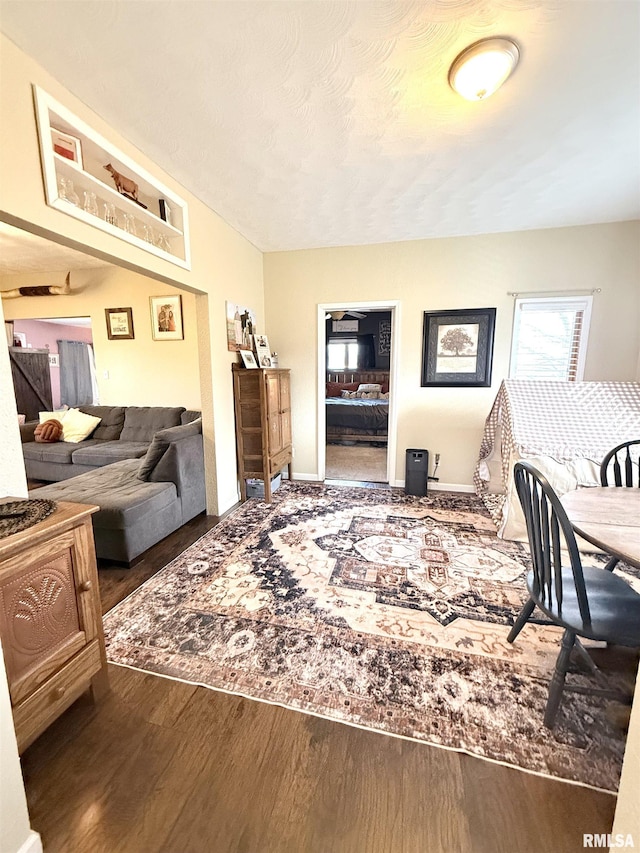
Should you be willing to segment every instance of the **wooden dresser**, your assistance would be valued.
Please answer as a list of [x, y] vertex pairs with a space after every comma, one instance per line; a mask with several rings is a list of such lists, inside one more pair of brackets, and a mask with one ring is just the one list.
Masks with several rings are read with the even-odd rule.
[[5, 662], [19, 751], [23, 750], [89, 687], [94, 700], [108, 688], [106, 661], [91, 515], [99, 507], [59, 502], [53, 514], [27, 529], [0, 539], [0, 635]]
[[251, 369], [233, 364], [233, 373], [238, 465], [242, 500], [247, 500], [246, 481], [249, 477], [264, 480], [266, 502], [271, 502], [271, 479], [286, 465], [291, 479], [292, 443], [290, 406], [290, 373], [288, 369], [269, 368]]

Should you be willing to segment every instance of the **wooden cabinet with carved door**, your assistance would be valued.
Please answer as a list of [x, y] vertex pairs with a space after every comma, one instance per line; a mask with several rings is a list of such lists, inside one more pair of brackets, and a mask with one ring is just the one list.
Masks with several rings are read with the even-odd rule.
[[22, 531], [0, 539], [0, 632], [19, 751], [23, 752], [36, 737], [89, 687], [95, 698], [107, 688], [106, 662], [91, 515], [98, 507], [59, 502], [55, 511], [42, 521]]
[[238, 466], [242, 500], [246, 499], [246, 479], [256, 478], [264, 481], [266, 503], [271, 501], [271, 479], [286, 466], [291, 479], [292, 442], [290, 390], [290, 371], [286, 369], [269, 368], [261, 369], [248, 369], [233, 364], [234, 393]]

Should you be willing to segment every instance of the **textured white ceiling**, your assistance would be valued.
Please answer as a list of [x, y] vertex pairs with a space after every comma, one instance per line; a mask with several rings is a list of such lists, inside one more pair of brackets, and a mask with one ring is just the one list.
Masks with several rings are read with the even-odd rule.
[[[40, 283], [44, 285], [63, 285], [66, 272], [73, 269], [85, 269], [111, 266], [110, 264], [75, 250], [50, 241], [41, 237], [0, 222], [0, 275], [9, 275], [21, 273], [43, 273], [48, 278]], [[52, 279], [51, 271], [58, 271], [56, 279]]]
[[[510, 231], [640, 218], [640, 4], [635, 0], [463, 0], [407, 2], [245, 2], [241, 0], [114, 2], [1, 0], [0, 28], [100, 115], [263, 251]], [[447, 83], [448, 66], [460, 50], [477, 39], [494, 35], [511, 35], [521, 46], [521, 64], [506, 85], [487, 102], [468, 103], [452, 92]]]

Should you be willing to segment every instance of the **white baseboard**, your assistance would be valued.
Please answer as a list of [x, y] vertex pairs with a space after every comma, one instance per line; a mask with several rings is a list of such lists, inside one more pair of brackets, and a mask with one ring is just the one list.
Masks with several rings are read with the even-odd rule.
[[[475, 487], [470, 485], [438, 482], [428, 482], [428, 491], [447, 491], [463, 493], [475, 493]], [[395, 487], [405, 488], [405, 480], [396, 480], [391, 485]]]
[[[447, 483], [437, 482], [438, 483], [428, 482], [428, 491], [447, 491], [463, 493], [475, 493], [475, 486], [464, 484]], [[292, 480], [297, 480], [315, 482], [324, 482], [317, 474], [313, 474], [296, 472]], [[397, 480], [389, 484], [393, 487], [405, 488], [405, 480]]]
[[448, 491], [466, 493], [475, 493], [475, 487], [471, 485], [436, 482], [428, 482], [428, 490], [435, 491]]
[[43, 853], [43, 848], [41, 838], [37, 832], [30, 830], [29, 835], [24, 843], [22, 844], [17, 853]]

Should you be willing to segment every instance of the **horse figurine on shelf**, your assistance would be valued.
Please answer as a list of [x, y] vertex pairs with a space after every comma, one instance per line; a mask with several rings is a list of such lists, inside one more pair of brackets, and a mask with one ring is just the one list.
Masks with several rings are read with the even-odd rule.
[[120, 173], [109, 163], [103, 167], [112, 174], [116, 189], [120, 193], [132, 197], [137, 203], [138, 199], [138, 186], [132, 179], [128, 178]]

